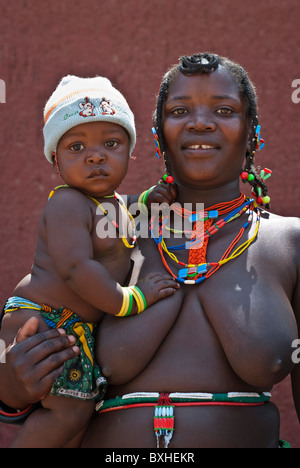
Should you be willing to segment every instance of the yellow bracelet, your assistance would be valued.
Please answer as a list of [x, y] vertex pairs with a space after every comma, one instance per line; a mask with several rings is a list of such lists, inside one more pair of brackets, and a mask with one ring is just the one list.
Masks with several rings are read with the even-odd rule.
[[140, 289], [136, 286], [131, 286], [130, 289], [137, 304], [138, 312], [137, 312], [138, 314], [144, 311], [147, 307], [147, 304], [144, 295]]
[[123, 295], [123, 299], [122, 306], [120, 312], [115, 316], [122, 317], [129, 315], [131, 311], [132, 307], [132, 294], [130, 290], [130, 288], [124, 287], [122, 289]]
[[155, 186], [152, 186], [151, 188], [147, 190], [142, 193], [141, 194], [138, 199], [138, 205], [141, 212], [141, 213], [146, 214], [148, 214], [148, 211], [146, 203], [147, 201], [148, 196]]

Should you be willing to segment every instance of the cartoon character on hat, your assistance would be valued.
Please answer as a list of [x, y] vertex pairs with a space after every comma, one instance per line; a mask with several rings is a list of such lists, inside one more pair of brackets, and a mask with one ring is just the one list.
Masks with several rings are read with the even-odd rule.
[[101, 102], [100, 104], [100, 108], [102, 112], [102, 115], [108, 114], [109, 115], [114, 115], [115, 113], [115, 111], [112, 104], [110, 100], [107, 100], [107, 99], [103, 97]]
[[79, 107], [82, 109], [84, 109], [78, 114], [81, 116], [86, 117], [95, 116], [94, 112], [93, 114], [94, 105], [89, 101], [88, 97], [85, 97], [85, 101], [79, 103]]

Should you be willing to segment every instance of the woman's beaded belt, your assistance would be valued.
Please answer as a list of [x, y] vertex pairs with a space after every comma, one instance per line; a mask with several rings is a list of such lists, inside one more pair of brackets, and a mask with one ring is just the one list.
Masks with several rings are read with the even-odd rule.
[[140, 407], [154, 406], [154, 430], [158, 447], [159, 449], [161, 437], [163, 437], [164, 448], [167, 448], [174, 432], [174, 407], [210, 405], [227, 406], [255, 406], [262, 405], [271, 399], [271, 394], [268, 392], [259, 393], [251, 392], [238, 392], [220, 393], [216, 394], [212, 393], [184, 393], [180, 392], [168, 393], [146, 392], [136, 392], [117, 397], [99, 402], [96, 407], [99, 414], [112, 411]]

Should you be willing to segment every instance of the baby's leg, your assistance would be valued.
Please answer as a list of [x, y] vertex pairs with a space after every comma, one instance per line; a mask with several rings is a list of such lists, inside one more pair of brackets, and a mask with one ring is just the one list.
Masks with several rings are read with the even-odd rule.
[[58, 396], [48, 396], [42, 402], [42, 408], [33, 412], [25, 422], [20, 431], [12, 443], [10, 448], [60, 448], [65, 446], [81, 431], [86, 428], [94, 412], [94, 401], [88, 400], [81, 400]]

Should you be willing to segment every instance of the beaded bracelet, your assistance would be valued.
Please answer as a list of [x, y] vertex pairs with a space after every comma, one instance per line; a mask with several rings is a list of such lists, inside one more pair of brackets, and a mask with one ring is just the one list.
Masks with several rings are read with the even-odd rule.
[[138, 311], [136, 312], [139, 314], [147, 308], [147, 304], [144, 295], [140, 289], [136, 286], [131, 286], [129, 287], [122, 287], [123, 298], [122, 306], [120, 312], [115, 316], [122, 317], [128, 316], [131, 314], [133, 302], [133, 299], [135, 299], [137, 306]]
[[7, 424], [14, 424], [19, 425], [23, 423], [31, 413], [40, 407], [40, 404], [34, 404], [29, 406], [25, 409], [21, 410], [18, 410], [10, 408], [0, 401], [0, 422]]
[[141, 212], [141, 213], [146, 214], [148, 214], [147, 203], [147, 199], [150, 193], [154, 188], [156, 186], [152, 186], [151, 188], [141, 193], [141, 194], [138, 199], [138, 205]]
[[145, 297], [141, 290], [136, 286], [132, 286], [128, 288], [130, 289], [135, 300], [137, 304], [138, 310], [138, 314], [144, 311], [147, 307], [147, 305]]

